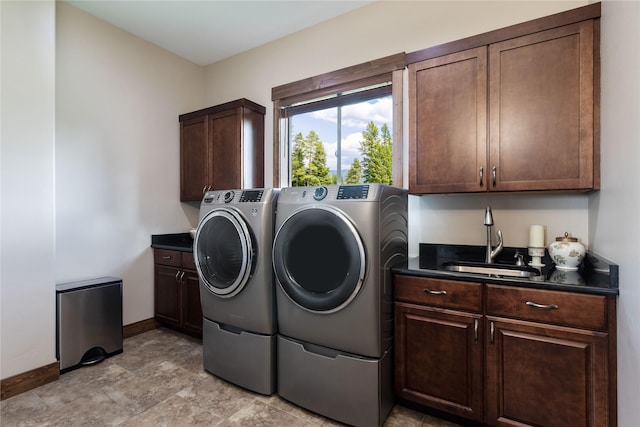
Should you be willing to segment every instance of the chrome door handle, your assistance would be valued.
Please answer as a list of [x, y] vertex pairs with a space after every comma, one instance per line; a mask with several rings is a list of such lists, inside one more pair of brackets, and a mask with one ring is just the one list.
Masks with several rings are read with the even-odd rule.
[[480, 187], [483, 187], [483, 166], [480, 166], [479, 171], [479, 183]]
[[183, 281], [185, 274], [185, 272], [183, 271], [180, 276], [180, 280], [179, 280], [181, 284], [184, 284], [184, 281]]
[[180, 271], [177, 271], [175, 276], [175, 280], [179, 282], [179, 279]]
[[478, 319], [474, 319], [474, 341], [477, 342], [478, 340], [478, 333], [479, 323]]
[[493, 321], [491, 322], [490, 323], [490, 343], [493, 344], [495, 344], [494, 343], [495, 325]]
[[528, 300], [525, 304], [528, 306], [535, 308], [551, 310], [554, 310], [559, 308], [559, 306], [555, 304], [551, 304], [547, 305], [539, 304], [529, 301]]
[[493, 166], [492, 169], [492, 175], [493, 187], [497, 186], [496, 185], [496, 174], [497, 170], [496, 166]]

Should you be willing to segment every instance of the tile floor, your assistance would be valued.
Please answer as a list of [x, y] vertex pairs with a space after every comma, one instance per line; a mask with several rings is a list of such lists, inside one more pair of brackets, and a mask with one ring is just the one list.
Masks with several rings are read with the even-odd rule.
[[[4, 427], [23, 426], [133, 426], [137, 427], [156, 426], [178, 427], [183, 426], [339, 426], [340, 424], [291, 404], [275, 395], [269, 397], [253, 393], [219, 379], [204, 371], [202, 367], [202, 347], [199, 341], [165, 328], [160, 328], [125, 340], [123, 353], [93, 366], [82, 368], [62, 374], [59, 380], [5, 400], [1, 402], [0, 425]], [[384, 426], [455, 427], [454, 424], [396, 405]]]

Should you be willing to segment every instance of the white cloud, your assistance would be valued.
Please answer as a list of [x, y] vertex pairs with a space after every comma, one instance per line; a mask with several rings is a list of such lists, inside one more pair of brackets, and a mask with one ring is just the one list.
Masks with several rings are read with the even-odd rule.
[[[383, 124], [387, 124], [390, 128], [392, 125], [392, 101], [391, 97], [387, 97], [371, 102], [365, 102], [346, 106], [342, 108], [342, 118], [343, 126], [356, 129], [365, 129], [368, 123], [372, 121], [380, 127]], [[309, 113], [315, 119], [337, 124], [337, 111], [334, 107], [329, 109]]]

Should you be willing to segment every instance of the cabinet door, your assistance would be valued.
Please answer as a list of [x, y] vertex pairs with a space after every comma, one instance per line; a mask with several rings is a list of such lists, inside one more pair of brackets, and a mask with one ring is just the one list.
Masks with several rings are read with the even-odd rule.
[[213, 189], [219, 190], [241, 188], [243, 187], [242, 178], [242, 161], [241, 124], [240, 109], [234, 109], [210, 115], [209, 118], [209, 138], [212, 156], [211, 156], [210, 173], [212, 177], [212, 181]]
[[188, 270], [184, 270], [184, 276], [182, 277], [183, 307], [183, 316], [182, 323], [185, 328], [197, 334], [202, 335], [202, 330], [203, 318], [201, 306], [199, 283], [199, 279], [196, 271]]
[[485, 46], [424, 61], [409, 65], [409, 193], [481, 192], [487, 189], [486, 152], [487, 80], [487, 50]]
[[483, 419], [483, 347], [481, 319], [480, 315], [402, 303], [395, 303], [395, 385], [396, 393], [399, 397], [463, 417], [480, 421]]
[[585, 426], [609, 426], [608, 412], [607, 334], [576, 329], [491, 317], [487, 321], [487, 421], [489, 425], [502, 426], [544, 426], [548, 427]]
[[497, 43], [489, 46], [490, 134], [490, 168], [495, 168], [496, 177], [491, 183], [490, 189], [499, 191], [573, 189], [589, 189], [594, 187], [594, 84], [599, 85], [594, 79], [594, 48], [593, 21], [590, 20]]
[[180, 287], [178, 279], [181, 273], [180, 269], [173, 267], [161, 265], [155, 265], [155, 317], [161, 320], [172, 324], [176, 326], [180, 326], [181, 320], [181, 312], [180, 308], [181, 302]]
[[211, 183], [209, 173], [207, 129], [207, 116], [203, 116], [179, 123], [181, 134], [180, 140], [181, 182], [181, 201], [199, 201], [203, 198], [204, 191]]

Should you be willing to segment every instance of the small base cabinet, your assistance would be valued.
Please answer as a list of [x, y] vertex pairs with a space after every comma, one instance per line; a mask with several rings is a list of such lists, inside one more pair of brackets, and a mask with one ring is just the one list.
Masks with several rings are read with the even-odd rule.
[[601, 426], [616, 425], [614, 408], [609, 405], [609, 371], [610, 344], [615, 357], [615, 338], [615, 325], [610, 325], [609, 313], [615, 314], [615, 305], [609, 304], [606, 296], [492, 285], [486, 285], [487, 336], [486, 341], [487, 423], [499, 426]]
[[395, 386], [397, 397], [446, 413], [492, 426], [617, 426], [616, 397], [616, 297], [488, 284], [473, 283], [400, 275], [394, 276], [395, 307]]
[[483, 344], [481, 306], [482, 297], [480, 284], [446, 281], [434, 281], [405, 276], [395, 276], [395, 391], [399, 397], [459, 416], [479, 421], [483, 421]]
[[192, 253], [160, 249], [154, 249], [154, 258], [155, 262], [154, 271], [155, 283], [154, 287], [155, 305], [155, 318], [162, 323], [198, 337], [202, 337], [202, 323], [203, 319], [200, 300], [199, 281]]

